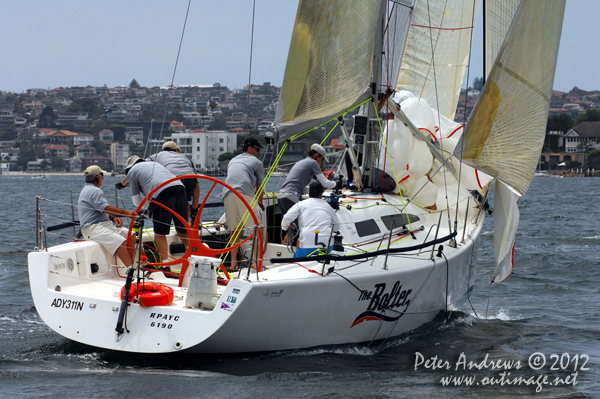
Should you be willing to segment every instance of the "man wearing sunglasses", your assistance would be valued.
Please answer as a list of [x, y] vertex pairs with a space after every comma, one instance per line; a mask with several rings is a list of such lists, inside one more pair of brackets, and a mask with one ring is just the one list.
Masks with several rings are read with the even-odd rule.
[[[313, 177], [326, 189], [330, 189], [335, 188], [336, 184], [335, 182], [326, 178], [323, 173], [322, 167], [324, 162], [328, 162], [325, 149], [320, 145], [315, 143], [311, 145], [310, 149], [306, 158], [298, 162], [293, 166], [281, 188], [278, 197], [278, 204], [283, 216], [289, 211], [289, 209], [301, 200], [305, 188], [311, 181]], [[283, 242], [288, 242], [285, 237]]]
[[[255, 138], [251, 137], [244, 140], [241, 146], [243, 153], [235, 157], [229, 162], [227, 170], [227, 177], [225, 182], [241, 194], [246, 200], [250, 204], [264, 179], [264, 167], [262, 162], [257, 158], [262, 149], [261, 143]], [[251, 216], [247, 216], [245, 223], [242, 222], [246, 213], [247, 209], [240, 199], [236, 195], [231, 194], [230, 190], [224, 187], [222, 192], [227, 222], [228, 229], [233, 236], [237, 236], [236, 241], [229, 243], [232, 245], [236, 244], [239, 240], [243, 228], [246, 232], [246, 236], [250, 233], [255, 224]], [[231, 251], [231, 261], [230, 270], [237, 270], [237, 250]], [[264, 210], [263, 201], [263, 193], [262, 190], [256, 194], [257, 203], [261, 210]], [[259, 221], [263, 215], [256, 206], [253, 209]]]

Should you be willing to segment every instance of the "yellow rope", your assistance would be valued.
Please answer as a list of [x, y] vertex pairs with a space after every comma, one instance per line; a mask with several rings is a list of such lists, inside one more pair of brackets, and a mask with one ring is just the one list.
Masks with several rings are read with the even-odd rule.
[[[250, 204], [250, 208], [253, 209], [256, 204], [258, 200], [259, 193], [262, 195], [263, 190], [271, 177], [284, 152], [287, 148], [289, 141], [285, 141], [277, 157], [271, 166], [265, 178], [259, 187], [257, 191]], [[236, 242], [241, 233], [241, 228], [246, 222], [250, 216], [249, 210], [247, 209], [244, 214], [242, 218], [236, 227], [233, 234], [231, 235], [227, 244], [227, 247]], [[220, 255], [223, 262], [227, 259], [229, 252]]]
[[[334, 126], [322, 141], [320, 144], [322, 146], [330, 135], [339, 124], [341, 122], [338, 120], [336, 124]], [[346, 115], [345, 113], [344, 116]]]
[[[340, 116], [344, 116], [349, 112], [372, 100], [368, 99], [339, 115], [325, 122], [306, 131], [293, 136], [288, 140], [285, 141], [276, 159], [271, 166], [265, 178], [257, 191], [250, 204], [250, 208], [254, 208], [258, 200], [258, 194], [262, 192], [270, 179], [284, 152], [287, 148], [289, 143], [316, 129], [321, 127], [334, 120], [337, 120]], [[247, 209], [241, 220], [234, 231], [234, 234], [231, 235], [226, 247], [229, 247], [232, 243], [236, 242], [241, 232], [241, 228], [246, 222], [250, 215]], [[223, 262], [227, 259], [229, 252], [219, 255]], [[327, 138], [339, 123], [339, 119], [334, 127], [326, 137]], [[326, 140], [323, 140], [322, 144]]]

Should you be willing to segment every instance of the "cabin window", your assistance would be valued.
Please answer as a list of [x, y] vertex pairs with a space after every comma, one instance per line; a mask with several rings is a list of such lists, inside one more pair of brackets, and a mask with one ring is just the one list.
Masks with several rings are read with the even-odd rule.
[[392, 229], [392, 224], [395, 229], [409, 224], [410, 219], [410, 223], [414, 223], [420, 220], [418, 216], [410, 214], [406, 215], [407, 214], [394, 214], [390, 215], [382, 216], [381, 219], [388, 231]]
[[355, 223], [355, 226], [359, 237], [369, 236], [371, 235], [378, 234], [381, 232], [379, 227], [373, 218], [367, 220]]

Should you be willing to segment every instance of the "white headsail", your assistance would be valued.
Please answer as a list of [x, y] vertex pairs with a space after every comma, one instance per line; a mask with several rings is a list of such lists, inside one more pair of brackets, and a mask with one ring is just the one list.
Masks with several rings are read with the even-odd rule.
[[518, 222], [517, 196], [510, 191], [522, 196], [527, 192], [533, 176], [544, 140], [549, 104], [553, 84], [566, 0], [549, 0], [542, 3], [531, 0], [523, 0], [518, 10], [464, 134], [456, 148], [457, 153], [462, 153], [463, 161], [496, 177], [501, 184], [496, 186], [496, 201], [501, 208], [501, 213], [495, 217], [495, 249], [497, 266], [494, 272], [494, 281], [500, 281], [509, 275], [512, 268], [512, 250]]
[[461, 87], [468, 60], [472, 37], [472, 32], [479, 5], [479, 0], [469, 0], [427, 1], [422, 0], [417, 2], [397, 85], [397, 90], [406, 90], [411, 92], [417, 97], [425, 100], [442, 115], [453, 121], [460, 94]]
[[552, 89], [565, 5], [565, 0], [546, 0], [541, 7], [537, 1], [524, 0], [517, 14], [501, 51], [488, 79], [463, 136], [464, 143], [458, 143], [457, 150], [462, 152], [462, 157], [464, 161], [495, 176], [522, 196], [526, 193], [531, 182], [544, 140], [550, 98]]

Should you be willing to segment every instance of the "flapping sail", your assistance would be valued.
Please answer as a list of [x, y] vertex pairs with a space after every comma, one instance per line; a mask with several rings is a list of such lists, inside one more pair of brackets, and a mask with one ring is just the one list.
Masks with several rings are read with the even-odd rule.
[[488, 77], [491, 70], [508, 32], [521, 1], [522, 0], [485, 0], [484, 4], [485, 32], [485, 47], [486, 51], [485, 56], [485, 76]]
[[494, 225], [494, 249], [496, 265], [493, 275], [493, 282], [500, 282], [506, 279], [512, 272], [514, 263], [513, 257], [516, 235], [519, 223], [519, 212], [517, 203], [520, 198], [517, 194], [500, 181], [495, 184], [494, 203], [494, 211], [493, 215]]
[[453, 120], [468, 59], [471, 43], [472, 32], [479, 5], [479, 0], [450, 0], [443, 2], [422, 0], [417, 2], [397, 85], [397, 90], [408, 90], [418, 97], [423, 99], [449, 120]]
[[370, 87], [378, 27], [383, 21], [382, 15], [385, 10], [385, 0], [300, 0], [291, 42], [278, 108], [276, 113], [274, 125], [278, 132], [280, 141], [307, 130], [359, 103], [372, 95]]
[[522, 196], [526, 193], [531, 182], [543, 144], [560, 38], [565, 5], [565, 0], [548, 0], [541, 3], [533, 0], [524, 0], [520, 7], [468, 124], [465, 132], [457, 146], [457, 152], [462, 152], [463, 161], [496, 177]]

